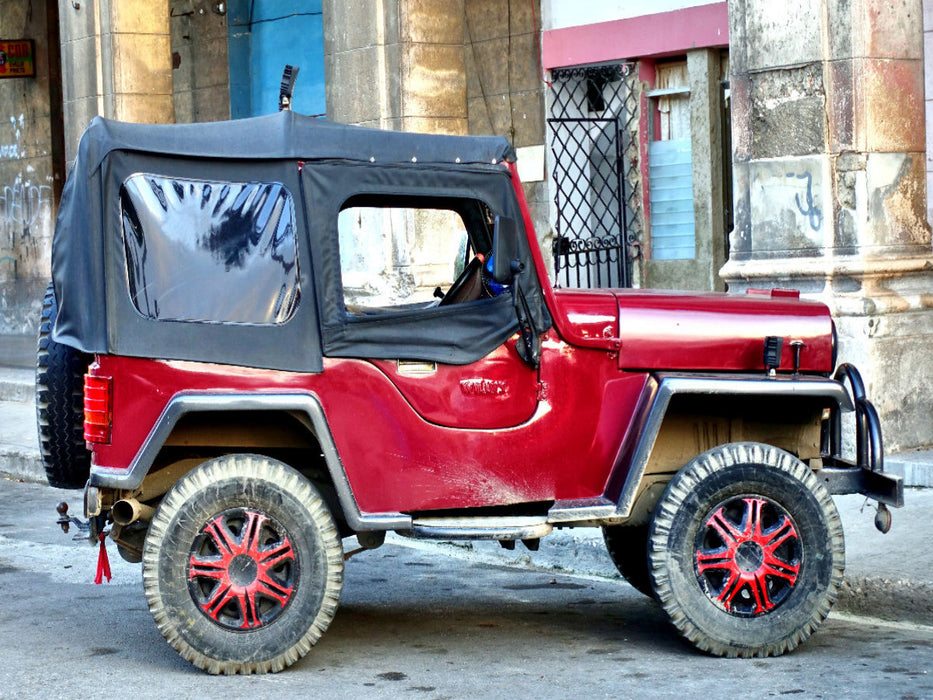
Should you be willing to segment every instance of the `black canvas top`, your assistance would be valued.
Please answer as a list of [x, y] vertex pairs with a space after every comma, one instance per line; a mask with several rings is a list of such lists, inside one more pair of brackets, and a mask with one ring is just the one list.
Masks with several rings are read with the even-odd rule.
[[456, 136], [388, 131], [340, 124], [287, 111], [254, 118], [219, 122], [160, 125], [124, 123], [95, 117], [82, 137], [82, 145], [86, 145], [88, 154], [84, 167], [88, 174], [97, 169], [110, 151], [118, 150], [209, 158], [314, 160], [337, 159], [383, 163], [419, 162], [428, 163], [492, 164], [504, 161], [515, 162], [515, 152], [505, 138], [491, 136]]
[[[336, 223], [341, 204], [357, 194], [472, 198], [484, 202], [493, 214], [522, 219], [509, 173], [501, 162], [514, 160], [514, 151], [505, 139], [393, 132], [341, 125], [287, 111], [269, 116], [225, 122], [172, 125], [129, 124], [95, 118], [84, 133], [61, 200], [52, 251], [52, 273], [59, 311], [52, 337], [85, 352], [212, 362], [297, 371], [322, 371], [322, 356], [406, 358], [465, 364], [485, 356], [518, 328], [514, 312], [506, 300], [489, 300], [436, 312], [415, 315], [397, 314], [370, 321], [350, 318], [343, 306]], [[241, 280], [241, 256], [257, 256], [263, 233], [269, 241], [293, 230], [290, 258], [275, 251], [263, 259], [269, 282], [273, 271], [287, 282], [275, 322], [225, 322], [241, 312], [215, 291], [215, 279]], [[173, 293], [203, 296], [204, 316], [177, 316], [169, 306], [139, 304], [155, 282], [172, 287]], [[140, 223], [133, 217], [147, 214], [171, 223], [164, 244], [174, 246], [174, 258], [157, 247], [138, 245], [128, 238]], [[521, 252], [529, 264], [515, 283], [529, 300], [540, 330], [550, 325], [526, 241]], [[148, 212], [126, 204], [130, 189], [150, 196]], [[271, 226], [233, 230], [249, 211]], [[275, 218], [269, 219], [256, 197], [278, 201]], [[211, 308], [212, 298], [227, 302], [222, 310]], [[226, 251], [226, 262], [217, 267], [219, 249]], [[241, 246], [230, 257], [229, 243]], [[255, 309], [242, 318], [255, 318]]]

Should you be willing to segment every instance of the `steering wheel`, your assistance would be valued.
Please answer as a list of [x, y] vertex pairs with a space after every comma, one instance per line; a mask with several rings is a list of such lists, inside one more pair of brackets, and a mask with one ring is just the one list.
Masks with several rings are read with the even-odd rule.
[[467, 265], [448, 290], [438, 305], [443, 306], [478, 299], [482, 297], [482, 275], [485, 259], [483, 255], [476, 255]]

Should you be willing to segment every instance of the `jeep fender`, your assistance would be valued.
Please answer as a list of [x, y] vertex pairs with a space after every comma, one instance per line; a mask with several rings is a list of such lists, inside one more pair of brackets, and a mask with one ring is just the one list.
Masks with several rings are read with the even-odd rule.
[[[636, 418], [620, 448], [605, 497], [595, 502], [556, 502], [549, 512], [549, 521], [553, 523], [622, 523], [632, 518], [638, 496], [646, 484], [646, 469], [673, 399], [680, 396], [734, 397], [738, 399], [824, 399], [832, 410], [832, 449], [821, 472], [821, 479], [833, 493], [861, 492], [874, 499], [894, 505], [903, 505], [903, 486], [901, 477], [884, 473], [881, 458], [872, 458], [868, 463], [848, 464], [839, 458], [839, 417], [841, 413], [855, 411], [861, 403], [869, 406], [857, 411], [859, 421], [857, 452], [858, 456], [882, 454], [882, 448], [876, 414], [865, 398], [860, 378], [852, 380], [854, 399], [843, 382], [825, 377], [780, 375], [751, 377], [747, 375], [709, 375], [658, 373], [647, 383], [640, 403], [644, 408]], [[849, 374], [856, 370], [849, 365]]]
[[320, 445], [347, 524], [355, 531], [407, 529], [411, 527], [411, 517], [400, 513], [363, 514], [355, 499], [320, 402], [313, 393], [244, 394], [203, 394], [181, 393], [170, 399], [128, 469], [122, 470], [99, 466], [92, 467], [89, 486], [133, 491], [141, 485], [166, 441], [181, 418], [189, 413], [221, 411], [285, 411], [296, 412], [307, 416], [313, 433]]

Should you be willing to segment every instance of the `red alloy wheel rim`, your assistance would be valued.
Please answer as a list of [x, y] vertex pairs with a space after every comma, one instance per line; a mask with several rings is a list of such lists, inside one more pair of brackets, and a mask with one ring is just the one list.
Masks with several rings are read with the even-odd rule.
[[200, 530], [192, 548], [187, 569], [189, 590], [196, 605], [212, 621], [225, 628], [238, 631], [249, 631], [264, 627], [277, 619], [289, 604], [297, 590], [299, 563], [287, 532], [276, 521], [260, 511], [244, 508], [235, 508], [223, 512], [213, 518]]
[[715, 605], [736, 616], [753, 617], [770, 613], [786, 599], [796, 585], [803, 558], [803, 551], [797, 527], [787, 511], [769, 499], [753, 496], [739, 496], [717, 505], [703, 522], [697, 536], [695, 552], [695, 573], [702, 589]]

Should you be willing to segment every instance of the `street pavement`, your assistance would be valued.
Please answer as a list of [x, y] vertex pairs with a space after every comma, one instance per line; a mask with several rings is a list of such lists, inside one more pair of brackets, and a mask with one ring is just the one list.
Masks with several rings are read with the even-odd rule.
[[813, 636], [793, 653], [770, 659], [720, 659], [701, 654], [677, 637], [657, 604], [617, 579], [485, 561], [481, 552], [393, 539], [377, 550], [361, 552], [346, 562], [344, 591], [334, 622], [310, 654], [282, 673], [247, 677], [210, 677], [188, 664], [162, 639], [148, 611], [142, 587], [140, 565], [126, 563], [111, 549], [112, 582], [93, 585], [98, 550], [59, 531], [53, 504], [60, 498], [78, 503], [81, 491], [57, 491], [43, 485], [0, 478], [0, 700], [70, 698], [295, 698], [318, 697], [392, 699], [494, 698], [535, 699], [779, 697], [828, 698], [933, 698], [933, 626], [878, 621], [834, 611]]
[[[933, 626], [933, 530], [933, 488], [907, 488], [905, 509], [893, 510], [893, 526], [888, 534], [880, 534], [873, 525], [874, 508], [860, 496], [842, 496], [834, 499], [842, 519], [846, 540], [846, 578], [835, 609], [860, 615]], [[24, 338], [13, 344], [3, 338], [0, 360], [0, 475], [14, 481], [41, 484], [45, 481], [38, 452], [34, 400], [33, 342]], [[520, 545], [513, 551], [503, 550], [494, 542], [418, 544], [454, 558], [467, 557], [472, 561], [538, 571], [565, 572], [610, 579], [618, 577], [605, 549], [599, 529], [571, 529], [556, 532], [542, 539], [539, 551], [530, 553]], [[908, 483], [933, 484], [933, 451], [888, 456], [885, 466], [905, 475]], [[48, 514], [52, 514], [63, 492], [46, 486]], [[73, 515], [81, 515], [81, 497], [71, 497]]]

